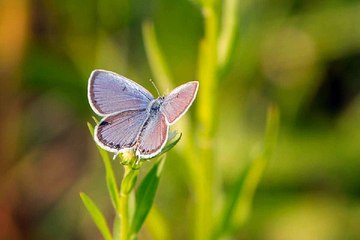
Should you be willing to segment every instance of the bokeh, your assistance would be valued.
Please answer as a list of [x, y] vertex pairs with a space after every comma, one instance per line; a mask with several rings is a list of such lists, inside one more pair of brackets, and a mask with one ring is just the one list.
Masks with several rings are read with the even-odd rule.
[[[0, 239], [102, 239], [81, 201], [78, 193], [85, 190], [106, 214], [110, 224], [114, 216], [106, 190], [104, 168], [86, 125], [93, 115], [87, 100], [87, 80], [92, 70], [98, 68], [115, 71], [136, 81], [147, 88], [156, 96], [156, 92], [148, 79], [153, 78], [143, 42], [142, 23], [152, 21], [162, 51], [176, 85], [195, 79], [199, 42], [204, 32], [202, 14], [195, 2], [184, 0], [169, 1], [163, 0], [144, 1], [136, 0], [1, 0], [0, 5], [0, 107], [2, 127], [0, 133]], [[228, 185], [252, 158], [263, 139], [267, 106], [276, 103], [282, 115], [278, 143], [255, 195], [250, 216], [243, 227], [237, 231], [237, 239], [298, 240], [360, 239], [360, 0], [242, 0], [239, 5], [238, 30], [230, 64], [221, 75], [218, 89], [216, 143], [217, 170], [223, 179], [223, 191], [227, 191]], [[176, 147], [168, 155], [155, 202], [158, 210], [166, 220], [173, 239], [182, 239], [189, 234], [188, 224], [192, 221], [189, 205], [195, 201], [190, 189], [186, 167], [180, 158], [181, 148]], [[153, 239], [146, 224], [138, 239]], [[117, 177], [121, 177], [122, 167], [114, 161]], [[194, 120], [196, 103], [188, 114]], [[152, 165], [148, 162], [142, 171], [146, 172]]]

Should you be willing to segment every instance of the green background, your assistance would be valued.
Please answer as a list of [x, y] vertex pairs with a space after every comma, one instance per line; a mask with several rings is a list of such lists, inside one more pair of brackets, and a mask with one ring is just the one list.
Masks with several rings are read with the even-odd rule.
[[[148, 79], [153, 78], [143, 41], [142, 24], [147, 21], [153, 22], [158, 42], [176, 85], [195, 79], [199, 43], [204, 33], [202, 15], [197, 3], [185, 0], [169, 1], [164, 0], [142, 1], [105, 0], [101, 1], [59, 0], [2, 0], [0, 4], [0, 104], [2, 127], [0, 133], [0, 239], [101, 239], [100, 235], [82, 204], [78, 192], [84, 191], [92, 196], [111, 223], [113, 215], [106, 190], [103, 164], [85, 124], [93, 114], [87, 100], [87, 80], [92, 70], [98, 68], [115, 71], [145, 86], [156, 96], [156, 92]], [[231, 52], [231, 61], [219, 78], [216, 114], [215, 153], [217, 174], [224, 180], [221, 188], [225, 193], [231, 183], [256, 152], [263, 139], [267, 106], [272, 103], [279, 105], [281, 120], [278, 143], [255, 195], [252, 212], [243, 227], [236, 230], [235, 239], [303, 240], [360, 239], [360, 26], [360, 2], [356, 0], [242, 0], [239, 4], [235, 42]], [[190, 235], [192, 220], [191, 205], [195, 202], [180, 148], [176, 146], [168, 155], [155, 201], [156, 208], [164, 218], [172, 239], [186, 239]], [[154, 239], [151, 230], [152, 222], [146, 224], [138, 239]], [[195, 122], [196, 101], [187, 115]], [[114, 162], [116, 174], [121, 177], [122, 169], [118, 163]], [[150, 161], [144, 165], [141, 175], [152, 166]]]

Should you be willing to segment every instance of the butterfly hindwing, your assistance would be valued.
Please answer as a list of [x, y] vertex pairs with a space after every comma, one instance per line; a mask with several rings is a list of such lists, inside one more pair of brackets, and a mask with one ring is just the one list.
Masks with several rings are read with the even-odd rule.
[[161, 150], [165, 144], [167, 140], [169, 127], [165, 120], [165, 116], [159, 111], [157, 111], [152, 114], [149, 117], [141, 131], [139, 138], [139, 144], [137, 150], [139, 154], [142, 158], [150, 158], [158, 154]]
[[148, 117], [146, 110], [130, 110], [105, 117], [97, 126], [95, 129], [94, 137], [96, 142], [105, 149], [112, 152], [117, 152], [123, 149], [130, 148], [134, 146], [137, 141], [138, 137], [143, 126]]

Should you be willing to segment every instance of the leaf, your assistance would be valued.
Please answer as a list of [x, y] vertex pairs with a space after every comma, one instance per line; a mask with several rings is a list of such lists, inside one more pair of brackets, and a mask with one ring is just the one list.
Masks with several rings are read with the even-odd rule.
[[110, 231], [108, 227], [105, 219], [102, 213], [101, 212], [90, 198], [84, 193], [80, 193], [80, 196], [84, 204], [91, 216], [94, 222], [98, 228], [105, 240], [112, 240], [112, 237]]
[[239, 15], [239, 8], [240, 0], [226, 0], [223, 2], [222, 25], [220, 30], [218, 45], [218, 59], [219, 71], [224, 73], [224, 70], [228, 64], [232, 55], [235, 51], [234, 50], [236, 39], [238, 35]]
[[94, 119], [95, 124], [98, 124], [99, 122], [99, 120], [94, 116], [92, 116], [93, 121]]
[[254, 160], [249, 164], [235, 182], [231, 191], [231, 193], [225, 206], [225, 209], [221, 218], [221, 222], [218, 224], [219, 228], [214, 235], [214, 239], [217, 239], [226, 234], [235, 230], [244, 224], [250, 213], [254, 194], [268, 161], [271, 157], [276, 141], [278, 132], [279, 120], [279, 113], [277, 107], [271, 106], [268, 110], [264, 147]]
[[[148, 160], [153, 159], [158, 157], [172, 149], [180, 140], [182, 136], [182, 133], [180, 133], [167, 143], [161, 151], [160, 153], [153, 157], [146, 160]], [[173, 140], [174, 139], [176, 140]]]
[[160, 48], [158, 43], [156, 37], [153, 24], [149, 22], [145, 22], [142, 26], [142, 30], [144, 43], [147, 56], [150, 66], [156, 80], [159, 84], [161, 91], [166, 91], [164, 90], [172, 89], [172, 78], [170, 72]]
[[162, 157], [152, 168], [142, 181], [137, 191], [136, 196], [136, 208], [133, 220], [131, 224], [131, 233], [136, 234], [141, 228], [152, 206], [158, 185], [163, 165], [165, 161], [165, 157]]
[[[118, 212], [119, 208], [119, 194], [118, 187], [115, 176], [112, 166], [111, 161], [108, 154], [105, 150], [101, 148], [97, 145], [98, 150], [103, 160], [104, 166], [105, 166], [106, 178], [106, 182], [111, 201], [116, 211]], [[90, 132], [93, 137], [94, 134], [94, 127], [88, 122], [87, 124]]]
[[92, 136], [93, 138], [94, 136], [94, 128], [92, 124], [88, 122], [87, 121], [87, 125], [90, 132]]

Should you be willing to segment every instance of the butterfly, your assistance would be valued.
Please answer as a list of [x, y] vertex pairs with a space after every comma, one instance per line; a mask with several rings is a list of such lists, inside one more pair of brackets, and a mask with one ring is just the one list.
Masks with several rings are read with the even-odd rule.
[[94, 140], [102, 148], [116, 154], [133, 149], [138, 157], [142, 159], [152, 158], [161, 152], [168, 139], [169, 126], [173, 124], [183, 116], [192, 104], [196, 96], [199, 86], [199, 81], [194, 81], [188, 82], [176, 88], [166, 96], [159, 96], [156, 100], [149, 91], [135, 82], [125, 77], [110, 71], [102, 70], [94, 70], [91, 74], [88, 83], [88, 98], [91, 108], [95, 113], [103, 118], [97, 125], [94, 130]]

